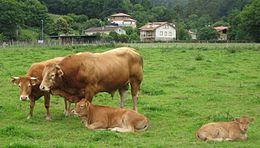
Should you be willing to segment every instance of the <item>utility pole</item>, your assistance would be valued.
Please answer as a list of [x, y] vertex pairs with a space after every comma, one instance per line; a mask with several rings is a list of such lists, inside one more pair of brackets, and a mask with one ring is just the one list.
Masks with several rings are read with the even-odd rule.
[[41, 31], [41, 39], [43, 42], [43, 20], [41, 20], [41, 26], [42, 24], [41, 28], [42, 26]]

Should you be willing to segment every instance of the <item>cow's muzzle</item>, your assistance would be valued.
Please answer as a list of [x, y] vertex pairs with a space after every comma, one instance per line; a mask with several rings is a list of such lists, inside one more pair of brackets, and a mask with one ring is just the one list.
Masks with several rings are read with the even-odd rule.
[[45, 91], [49, 91], [51, 90], [47, 87], [43, 85], [41, 85], [39, 86], [40, 90]]
[[27, 96], [20, 96], [20, 100], [23, 101], [25, 101], [29, 99], [29, 97]]

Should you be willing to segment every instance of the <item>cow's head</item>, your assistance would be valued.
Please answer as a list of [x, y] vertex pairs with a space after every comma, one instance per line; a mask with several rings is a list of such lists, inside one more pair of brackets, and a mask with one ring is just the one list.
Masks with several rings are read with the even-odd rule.
[[49, 91], [54, 87], [56, 86], [59, 81], [61, 81], [61, 79], [64, 73], [63, 72], [59, 65], [55, 64], [49, 64], [51, 65], [46, 65], [44, 69], [42, 74], [43, 78], [42, 83], [41, 81], [40, 89], [43, 91]]
[[11, 81], [11, 83], [12, 83], [20, 87], [20, 100], [23, 101], [27, 100], [29, 99], [29, 95], [30, 95], [32, 91], [32, 87], [41, 83], [40, 82], [36, 77], [32, 77], [26, 76], [24, 77], [13, 77]]
[[254, 122], [255, 120], [255, 118], [242, 117], [240, 118], [235, 118], [234, 121], [239, 124], [240, 130], [245, 133], [247, 132], [248, 126], [250, 122]]
[[74, 113], [78, 116], [80, 117], [84, 116], [88, 116], [87, 115], [89, 111], [90, 102], [88, 101], [86, 100], [88, 99], [82, 99], [82, 100], [78, 102]]

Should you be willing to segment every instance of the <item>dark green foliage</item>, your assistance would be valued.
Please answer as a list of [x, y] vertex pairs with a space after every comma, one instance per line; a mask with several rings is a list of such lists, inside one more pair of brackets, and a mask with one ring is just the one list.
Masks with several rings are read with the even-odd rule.
[[198, 32], [198, 39], [203, 40], [214, 40], [218, 38], [218, 32], [214, 29], [211, 27], [205, 27], [201, 28]]
[[202, 61], [204, 58], [204, 56], [200, 54], [198, 54], [195, 58], [196, 61]]

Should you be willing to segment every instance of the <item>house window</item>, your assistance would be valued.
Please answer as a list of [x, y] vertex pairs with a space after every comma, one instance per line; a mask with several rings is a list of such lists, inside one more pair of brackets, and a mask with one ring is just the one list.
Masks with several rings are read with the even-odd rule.
[[163, 31], [160, 31], [160, 36], [163, 36]]
[[167, 36], [167, 31], [165, 31], [164, 34], [164, 36]]
[[170, 36], [172, 36], [172, 32], [170, 30], [169, 35]]

